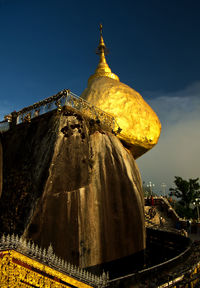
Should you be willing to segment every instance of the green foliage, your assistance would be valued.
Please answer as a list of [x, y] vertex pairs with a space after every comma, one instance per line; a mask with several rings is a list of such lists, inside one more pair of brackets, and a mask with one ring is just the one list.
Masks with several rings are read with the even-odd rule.
[[200, 197], [200, 189], [199, 178], [191, 179], [189, 179], [189, 181], [182, 179], [181, 177], [175, 176], [175, 180], [174, 182], [176, 186], [175, 188], [170, 188], [170, 196], [175, 196], [180, 200], [176, 203], [175, 208], [176, 212], [182, 217], [190, 218], [194, 218], [195, 214], [195, 211], [190, 206], [195, 200], [195, 199]]
[[193, 218], [191, 219], [197, 218], [196, 211], [196, 209], [188, 208], [187, 208], [180, 203], [181, 202], [176, 202], [173, 208], [174, 208], [177, 214], [182, 218], [184, 218], [184, 217], [188, 219], [190, 219]]
[[200, 178], [193, 179], [189, 179], [189, 181], [182, 179], [181, 177], [175, 176], [175, 180], [174, 182], [176, 186], [175, 188], [170, 188], [170, 196], [175, 196], [178, 198], [180, 198], [180, 205], [181, 203], [184, 207], [189, 208], [190, 205], [195, 199], [200, 197], [200, 184], [198, 183], [199, 179]]
[[148, 197], [152, 195], [151, 194], [150, 188], [143, 185], [143, 191], [144, 197]]

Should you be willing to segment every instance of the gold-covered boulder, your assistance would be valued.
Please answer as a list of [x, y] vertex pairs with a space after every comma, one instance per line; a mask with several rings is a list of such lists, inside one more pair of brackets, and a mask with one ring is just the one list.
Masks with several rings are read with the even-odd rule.
[[100, 56], [100, 60], [97, 68], [94, 74], [88, 79], [88, 86], [82, 93], [81, 97], [108, 113], [115, 117], [115, 119], [122, 131], [117, 136], [122, 140], [124, 144], [132, 153], [135, 159], [139, 157], [154, 146], [158, 141], [161, 130], [161, 124], [156, 114], [148, 104], [147, 104], [139, 93], [125, 84], [120, 82], [118, 76], [113, 73], [106, 62], [105, 56], [106, 48], [102, 35], [102, 26], [100, 27], [101, 35], [100, 42], [97, 51]]

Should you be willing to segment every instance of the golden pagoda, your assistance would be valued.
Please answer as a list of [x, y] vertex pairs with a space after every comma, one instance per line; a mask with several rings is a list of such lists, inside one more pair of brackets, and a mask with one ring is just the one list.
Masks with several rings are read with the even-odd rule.
[[88, 78], [88, 86], [80, 96], [99, 108], [115, 117], [115, 119], [121, 129], [117, 130], [122, 132], [118, 134], [118, 136], [129, 150], [131, 151], [135, 159], [139, 157], [154, 146], [158, 141], [161, 130], [161, 124], [156, 114], [148, 104], [147, 104], [139, 93], [127, 85], [120, 82], [119, 77], [112, 72], [107, 63], [105, 56], [107, 52], [107, 49], [104, 42], [102, 34], [102, 25], [100, 25], [100, 41], [97, 50], [97, 54], [99, 54], [100, 60], [95, 73]]

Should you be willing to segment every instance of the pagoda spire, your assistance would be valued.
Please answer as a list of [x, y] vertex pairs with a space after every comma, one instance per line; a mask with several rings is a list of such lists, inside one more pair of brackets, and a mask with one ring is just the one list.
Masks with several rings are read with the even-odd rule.
[[103, 27], [101, 23], [100, 25], [100, 39], [99, 44], [96, 50], [96, 54], [100, 56], [100, 62], [105, 63], [106, 63], [106, 61], [105, 57], [109, 52], [104, 42], [102, 31]]
[[96, 54], [98, 54], [100, 58], [99, 61], [99, 62], [94, 74], [90, 76], [90, 77], [88, 80], [88, 84], [92, 82], [90, 81], [93, 80], [93, 79], [105, 76], [113, 79], [119, 81], [119, 77], [113, 73], [112, 72], [106, 61], [105, 55], [109, 54], [108, 53], [108, 50], [104, 42], [102, 31], [103, 27], [101, 23], [100, 26], [100, 39], [99, 44], [96, 50]]

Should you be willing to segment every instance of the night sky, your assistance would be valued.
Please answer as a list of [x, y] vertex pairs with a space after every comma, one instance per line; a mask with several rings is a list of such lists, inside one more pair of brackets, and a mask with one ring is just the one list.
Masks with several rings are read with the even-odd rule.
[[0, 120], [7, 113], [19, 109], [57, 93], [64, 88], [68, 88], [77, 95], [81, 94], [87, 84], [87, 80], [94, 71], [98, 62], [98, 58], [95, 52], [99, 39], [99, 23], [103, 23], [103, 36], [110, 53], [107, 57], [107, 61], [113, 72], [119, 76], [121, 81], [138, 91], [157, 113], [162, 123], [163, 128], [160, 140], [155, 148], [137, 161], [143, 178], [146, 183], [151, 180], [155, 185], [157, 193], [161, 190], [160, 183], [164, 182], [168, 185], [167, 189], [171, 186], [175, 175], [187, 178], [200, 176], [200, 158], [199, 154], [200, 132], [200, 19], [200, 0], [143, 0], [119, 1], [115, 0], [99, 1], [35, 0], [0, 0]]

